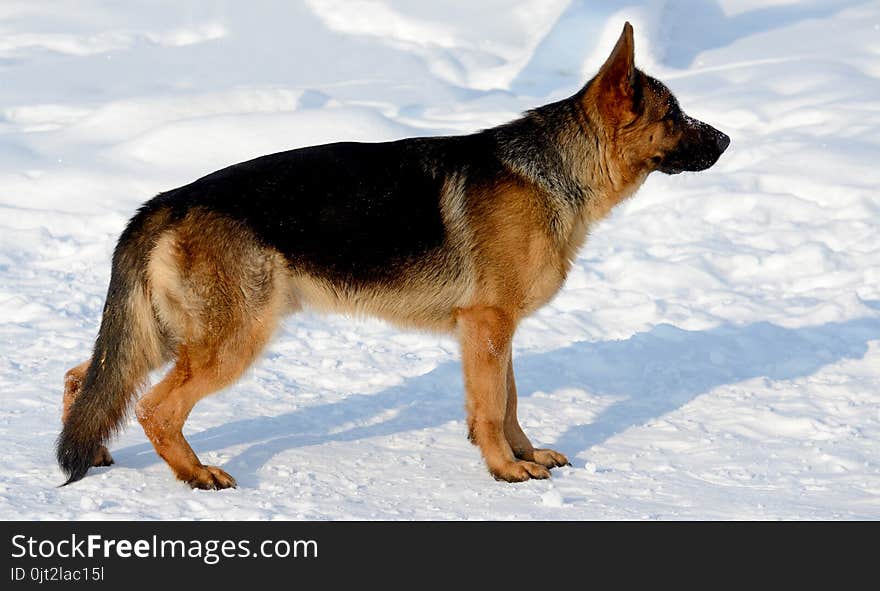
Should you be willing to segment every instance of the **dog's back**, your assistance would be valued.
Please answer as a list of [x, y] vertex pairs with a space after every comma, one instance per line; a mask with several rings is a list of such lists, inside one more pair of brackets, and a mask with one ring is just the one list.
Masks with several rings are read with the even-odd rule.
[[340, 143], [304, 148], [265, 156], [220, 170], [185, 186], [162, 194], [148, 203], [147, 208], [168, 208], [176, 221], [198, 207], [246, 224], [263, 244], [275, 249], [285, 256], [293, 269], [333, 277], [354, 284], [392, 279], [397, 268], [443, 246], [446, 236], [441, 211], [442, 192], [447, 179], [463, 168], [469, 147], [477, 142], [471, 137], [449, 138], [421, 138], [382, 143]]

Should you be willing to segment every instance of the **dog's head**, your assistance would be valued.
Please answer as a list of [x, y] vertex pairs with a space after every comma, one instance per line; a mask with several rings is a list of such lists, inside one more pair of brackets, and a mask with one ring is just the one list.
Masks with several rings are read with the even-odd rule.
[[677, 100], [664, 84], [634, 67], [633, 27], [627, 22], [617, 44], [595, 78], [587, 86], [585, 96], [598, 112], [598, 117], [619, 161], [624, 162], [632, 175], [644, 174], [655, 170], [668, 174], [709, 169], [716, 162], [729, 145], [730, 139], [726, 134], [705, 123], [690, 117], [683, 112]]

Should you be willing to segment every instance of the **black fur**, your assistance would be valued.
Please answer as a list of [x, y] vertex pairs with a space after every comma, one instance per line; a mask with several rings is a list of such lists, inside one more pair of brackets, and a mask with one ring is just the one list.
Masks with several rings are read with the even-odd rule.
[[[730, 144], [730, 138], [719, 130], [684, 113], [675, 97], [670, 92], [668, 102], [669, 107], [665, 117], [668, 124], [682, 131], [682, 136], [676, 148], [672, 151], [666, 154], [657, 170], [667, 174], [676, 174], [686, 171], [701, 171], [713, 166]], [[652, 86], [665, 88], [662, 83], [653, 78], [646, 76]]]
[[679, 123], [683, 129], [683, 135], [676, 148], [665, 156], [658, 170], [667, 174], [676, 174], [686, 171], [702, 171], [714, 165], [729, 145], [731, 140], [727, 135], [711, 126], [682, 114], [678, 114], [683, 120]]
[[222, 169], [185, 186], [159, 195], [145, 206], [147, 210], [169, 209], [173, 220], [181, 218], [193, 209], [201, 207], [243, 222], [264, 244], [282, 252], [292, 267], [344, 283], [364, 284], [387, 279], [430, 251], [443, 247], [446, 236], [440, 208], [440, 193], [449, 173], [471, 169], [496, 168], [487, 137], [481, 135], [410, 139], [384, 143], [336, 143], [276, 153]]

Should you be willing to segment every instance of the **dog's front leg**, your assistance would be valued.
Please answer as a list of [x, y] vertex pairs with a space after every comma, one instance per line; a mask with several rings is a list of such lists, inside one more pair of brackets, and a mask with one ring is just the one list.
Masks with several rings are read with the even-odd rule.
[[474, 307], [460, 310], [458, 316], [458, 325], [460, 333], [470, 440], [480, 448], [490, 473], [497, 479], [512, 482], [524, 481], [533, 478], [548, 478], [550, 474], [546, 467], [531, 461], [517, 460], [506, 438], [504, 427], [507, 404], [507, 378], [514, 324], [513, 319], [501, 309], [490, 307]]
[[506, 382], [507, 392], [506, 411], [504, 425], [505, 436], [515, 456], [520, 459], [536, 462], [548, 468], [554, 468], [570, 464], [566, 456], [551, 449], [535, 449], [518, 422], [517, 411], [517, 392], [513, 368], [512, 352], [508, 352]]

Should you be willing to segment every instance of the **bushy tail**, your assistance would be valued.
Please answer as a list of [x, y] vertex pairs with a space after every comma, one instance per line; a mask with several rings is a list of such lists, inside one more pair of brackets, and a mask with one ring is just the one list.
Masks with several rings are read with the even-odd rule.
[[132, 400], [148, 374], [161, 360], [161, 347], [158, 327], [149, 298], [146, 275], [149, 252], [155, 242], [155, 234], [149, 232], [148, 211], [142, 210], [132, 220], [120, 238], [114, 253], [110, 283], [99, 332], [90, 365], [85, 375], [81, 390], [69, 410], [68, 416], [57, 442], [57, 460], [68, 477], [64, 485], [80, 480], [91, 466], [98, 450], [120, 427], [126, 416]]

